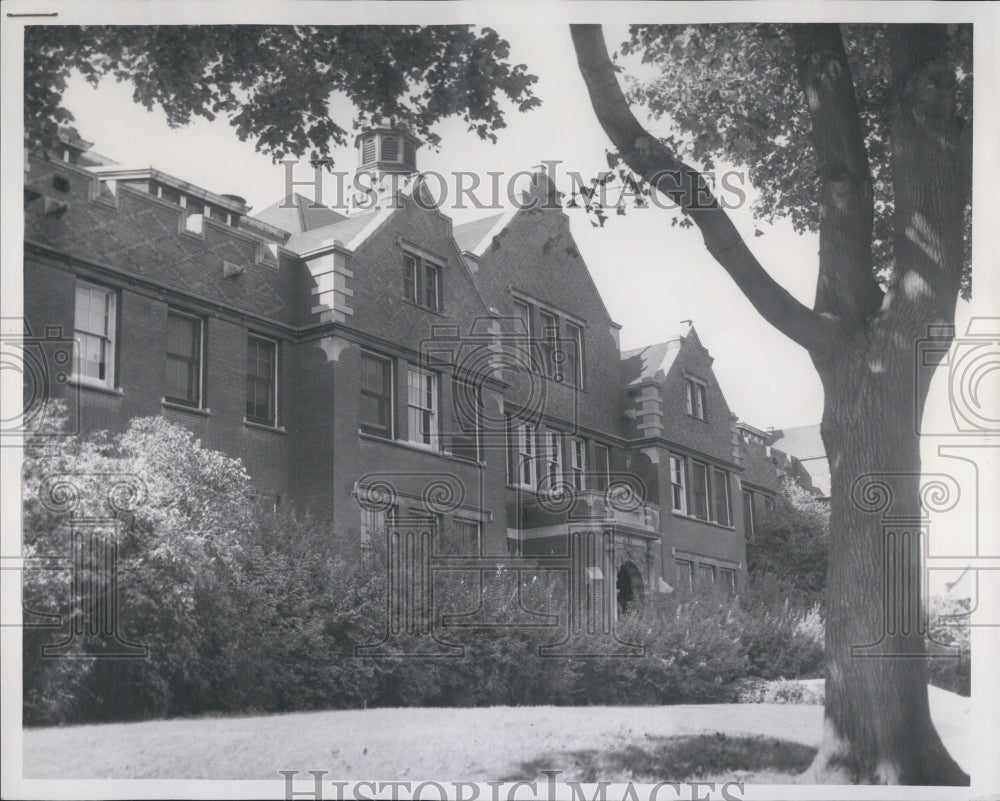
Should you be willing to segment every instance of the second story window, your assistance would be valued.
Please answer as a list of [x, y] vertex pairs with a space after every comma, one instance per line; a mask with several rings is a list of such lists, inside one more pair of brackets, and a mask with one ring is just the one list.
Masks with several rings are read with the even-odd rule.
[[542, 310], [540, 314], [542, 329], [539, 345], [540, 367], [546, 377], [555, 378], [559, 376], [565, 381], [567, 377], [563, 374], [564, 364], [561, 357], [558, 361], [556, 355], [559, 349], [559, 318], [552, 313]]
[[695, 517], [702, 520], [709, 520], [709, 474], [707, 464], [695, 461], [691, 461], [691, 514]]
[[536, 432], [533, 426], [527, 423], [522, 423], [514, 429], [508, 428], [510, 439], [509, 477], [512, 484], [527, 488], [534, 489], [536, 484], [536, 477], [535, 444]]
[[442, 305], [441, 270], [439, 266], [412, 254], [404, 253], [403, 264], [404, 298], [434, 311], [440, 311]]
[[581, 491], [585, 489], [586, 476], [586, 443], [583, 439], [573, 438], [571, 442], [571, 481], [572, 485], [577, 491]]
[[410, 442], [435, 448], [438, 446], [438, 423], [437, 378], [434, 374], [411, 367], [408, 371], [407, 401], [408, 423], [408, 438]]
[[756, 533], [756, 524], [754, 510], [754, 504], [753, 493], [747, 490], [742, 490], [742, 497], [744, 517], [745, 536], [748, 541], [753, 541]]
[[565, 355], [564, 368], [565, 374], [564, 379], [574, 387], [583, 388], [584, 384], [583, 337], [583, 331], [581, 327], [573, 323], [567, 321], [564, 348]]
[[729, 480], [729, 475], [726, 471], [712, 467], [712, 493], [713, 521], [724, 526], [731, 526], [731, 502]]
[[687, 378], [687, 413], [696, 418], [702, 420], [706, 420], [705, 400], [705, 385], [693, 378]]
[[77, 349], [75, 371], [80, 378], [112, 388], [115, 384], [114, 370], [116, 319], [116, 294], [113, 290], [81, 282], [76, 284], [74, 334]]
[[559, 487], [562, 469], [561, 443], [562, 435], [558, 432], [548, 431], [545, 435], [546, 450], [544, 455], [546, 475], [546, 489], [552, 490]]
[[359, 415], [359, 427], [363, 433], [389, 438], [393, 437], [392, 414], [393, 407], [392, 394], [392, 363], [389, 359], [363, 351], [360, 364], [361, 392]]
[[595, 488], [602, 491], [607, 490], [610, 485], [610, 454], [607, 446], [600, 444], [595, 444], [594, 448], [595, 462], [594, 468]]
[[527, 369], [534, 369], [535, 363], [532, 340], [533, 333], [531, 305], [516, 299], [513, 301], [514, 315], [522, 324], [520, 329], [515, 332], [520, 337], [525, 337], [518, 344], [519, 350], [517, 363], [521, 364]]
[[685, 515], [687, 511], [686, 488], [686, 464], [683, 458], [675, 456], [670, 456], [671, 497], [672, 510]]
[[169, 309], [167, 319], [166, 376], [165, 399], [170, 402], [198, 408], [202, 406], [203, 361], [202, 336], [203, 323], [200, 318]]
[[251, 335], [248, 339], [247, 358], [247, 384], [246, 415], [247, 421], [274, 427], [277, 421], [276, 410], [277, 388], [277, 345], [275, 341]]

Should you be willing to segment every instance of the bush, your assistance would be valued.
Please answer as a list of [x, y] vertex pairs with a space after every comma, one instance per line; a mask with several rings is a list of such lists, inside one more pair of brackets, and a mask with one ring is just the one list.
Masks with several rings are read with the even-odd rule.
[[[382, 641], [387, 626], [385, 574], [345, 562], [333, 531], [309, 517], [258, 505], [240, 462], [203, 448], [188, 431], [161, 418], [135, 420], [124, 434], [69, 438], [43, 451], [27, 445], [24, 475], [24, 540], [27, 555], [66, 552], [68, 513], [41, 502], [48, 476], [71, 475], [85, 514], [118, 516], [119, 624], [123, 637], [149, 646], [149, 659], [41, 659], [40, 648], [64, 636], [47, 628], [24, 630], [24, 721], [33, 725], [223, 713], [242, 713], [384, 706], [437, 706], [703, 703], [736, 700], [736, 681], [747, 673], [765, 678], [808, 676], [818, 670], [822, 655], [822, 623], [818, 609], [789, 604], [787, 587], [760, 581], [750, 597], [655, 595], [618, 618], [617, 640], [644, 647], [642, 656], [621, 658], [609, 636], [594, 636], [588, 657], [539, 657], [540, 649], [566, 637], [567, 580], [545, 571], [534, 577], [501, 570], [481, 576], [471, 570], [435, 574], [435, 638], [453, 647], [454, 655], [440, 659], [414, 658], [402, 652], [357, 659], [355, 647]], [[68, 570], [27, 572], [23, 591], [29, 609], [48, 614], [67, 615], [74, 586]], [[108, 507], [104, 483], [109, 476], [131, 476], [145, 489], [143, 503], [125, 512]], [[479, 614], [479, 627], [447, 626]]]
[[769, 679], [811, 678], [822, 675], [824, 659], [824, 627], [819, 604], [806, 605], [793, 601], [794, 593], [782, 582], [772, 577], [758, 578], [750, 589], [741, 609], [742, 639], [746, 653], [748, 675]]
[[949, 596], [933, 596], [928, 606], [929, 614], [929, 635], [931, 642], [928, 649], [931, 654], [960, 650], [960, 657], [933, 658], [928, 660], [928, 681], [935, 686], [968, 697], [971, 693], [971, 663], [969, 618], [971, 603], [968, 598], [953, 598]]

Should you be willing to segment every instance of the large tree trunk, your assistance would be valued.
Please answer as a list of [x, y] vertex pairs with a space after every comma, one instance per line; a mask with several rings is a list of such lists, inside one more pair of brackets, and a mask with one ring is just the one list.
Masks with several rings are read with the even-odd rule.
[[917, 417], [930, 383], [926, 369], [918, 373], [915, 346], [931, 326], [951, 326], [961, 275], [963, 210], [968, 196], [971, 165], [961, 123], [956, 118], [954, 69], [948, 65], [946, 27], [932, 25], [888, 26], [892, 72], [891, 159], [894, 200], [894, 267], [884, 293], [872, 276], [872, 185], [852, 79], [837, 25], [793, 25], [799, 75], [812, 121], [812, 137], [824, 177], [820, 209], [820, 259], [815, 308], [810, 310], [789, 295], [759, 264], [719, 204], [692, 201], [712, 196], [703, 177], [639, 124], [618, 84], [599, 26], [571, 25], [579, 66], [598, 120], [630, 168], [666, 196], [679, 203], [703, 233], [706, 247], [765, 319], [809, 352], [826, 389], [822, 431], [832, 475], [826, 634], [827, 690], [823, 742], [806, 778], [816, 782], [945, 785], [968, 784], [968, 777], [948, 754], [930, 718], [924, 636], [920, 622], [921, 584], [920, 456]]
[[831, 527], [826, 618], [826, 699], [823, 742], [806, 778], [812, 782], [935, 785], [968, 784], [969, 779], [948, 753], [930, 719], [921, 590], [922, 564], [926, 542], [920, 495], [920, 457], [914, 394], [925, 395], [928, 382], [915, 373], [914, 339], [895, 325], [888, 329], [878, 314], [868, 328], [832, 359], [815, 363], [825, 384], [825, 404], [822, 433], [831, 468]]

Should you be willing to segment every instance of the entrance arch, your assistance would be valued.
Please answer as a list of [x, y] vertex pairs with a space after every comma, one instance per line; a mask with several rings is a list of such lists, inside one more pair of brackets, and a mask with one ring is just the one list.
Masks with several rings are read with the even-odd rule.
[[633, 562], [625, 562], [620, 566], [616, 576], [617, 602], [619, 614], [623, 613], [630, 607], [641, 602], [644, 597], [644, 584], [641, 573]]

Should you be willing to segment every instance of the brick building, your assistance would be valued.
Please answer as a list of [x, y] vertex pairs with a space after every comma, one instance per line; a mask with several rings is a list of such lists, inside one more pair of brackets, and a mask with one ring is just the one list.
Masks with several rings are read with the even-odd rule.
[[31, 156], [25, 179], [25, 319], [32, 334], [72, 337], [77, 355], [71, 380], [57, 389], [78, 404], [81, 430], [122, 430], [133, 416], [163, 415], [190, 428], [204, 443], [243, 459], [261, 495], [311, 511], [326, 522], [348, 558], [366, 559], [387, 527], [403, 518], [427, 529], [439, 553], [543, 558], [568, 553], [575, 533], [591, 534], [588, 580], [614, 581], [620, 603], [651, 592], [718, 584], [735, 591], [746, 576], [745, 540], [778, 489], [778, 466], [762, 432], [735, 420], [712, 371], [712, 359], [692, 327], [671, 341], [621, 353], [618, 330], [595, 287], [546, 176], [538, 172], [519, 207], [459, 226], [423, 200], [415, 174], [417, 142], [399, 130], [377, 129], [358, 136], [359, 170], [405, 179], [374, 208], [345, 215], [291, 196], [252, 216], [241, 198], [207, 191], [150, 168], [128, 169], [88, 152], [88, 142], [67, 137], [62, 152]]

